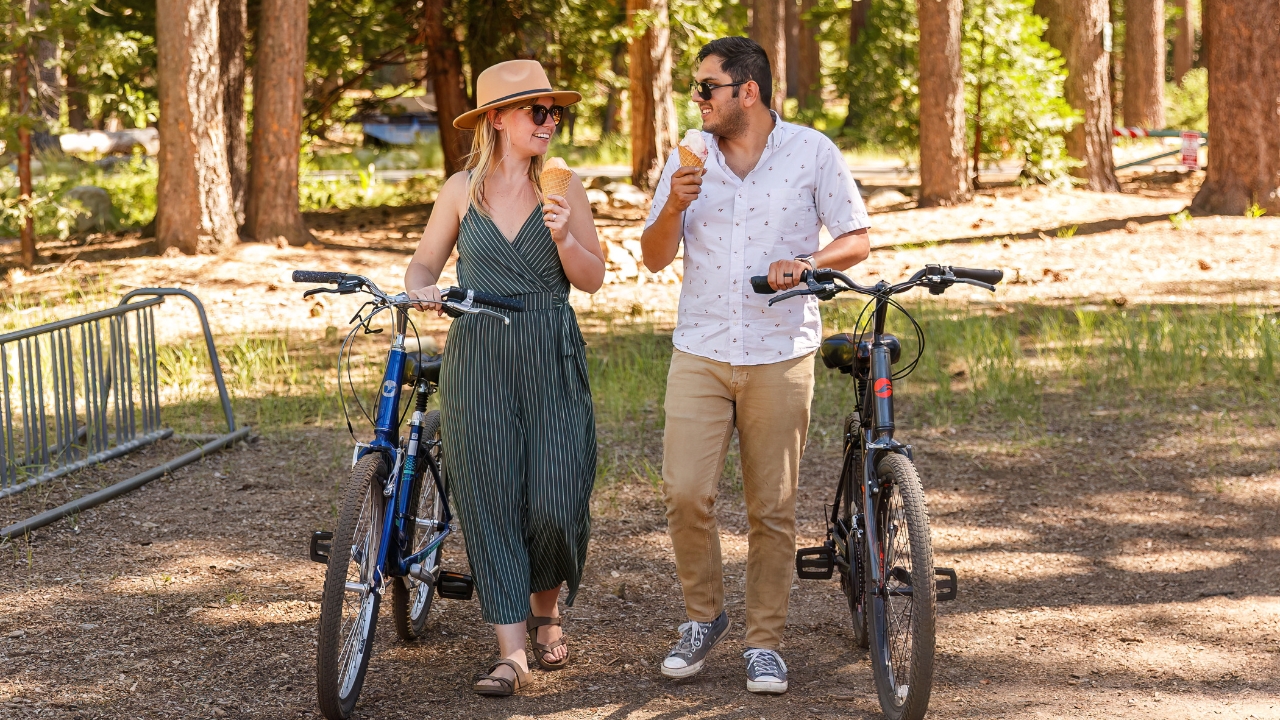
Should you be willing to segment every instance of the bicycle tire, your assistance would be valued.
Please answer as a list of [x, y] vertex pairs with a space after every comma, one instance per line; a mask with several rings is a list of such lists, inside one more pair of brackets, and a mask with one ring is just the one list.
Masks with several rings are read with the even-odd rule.
[[322, 596], [317, 655], [317, 692], [320, 709], [326, 720], [347, 720], [356, 704], [372, 653], [380, 599], [378, 592], [366, 592], [350, 608], [347, 600], [356, 593], [347, 589], [348, 581], [368, 584], [374, 576], [386, 504], [381, 490], [388, 471], [380, 453], [370, 453], [354, 465], [344, 488], [342, 507], [332, 543]]
[[[840, 583], [847, 600], [852, 622], [854, 646], [860, 649], [867, 649], [869, 645], [866, 605], [865, 580], [867, 564], [865, 543], [857, 541], [851, 517], [845, 517], [845, 527], [849, 530], [843, 550], [844, 557], [849, 566], [849, 571], [840, 570]], [[862, 506], [861, 484], [856, 479], [861, 473], [861, 453], [856, 416], [850, 416], [846, 421], [846, 439], [845, 456], [841, 480], [844, 485], [843, 492], [848, 494], [853, 515], [860, 515]]]
[[[877, 465], [882, 488], [877, 503], [877, 525], [886, 572], [886, 593], [879, 594], [868, 572], [866, 595], [870, 598], [871, 663], [881, 709], [888, 720], [920, 720], [926, 714], [931, 690], [936, 640], [936, 597], [931, 542], [924, 493], [916, 468], [905, 456], [888, 453]], [[908, 583], [911, 595], [898, 594]], [[901, 536], [904, 528], [907, 536], [904, 542]], [[916, 587], [927, 591], [915, 593]]]
[[[435, 581], [428, 583], [405, 575], [392, 583], [392, 615], [397, 635], [407, 643], [423, 638], [435, 591]], [[410, 490], [410, 500], [406, 529], [408, 554], [414, 554], [422, 549], [435, 533], [421, 538], [418, 529], [419, 510], [426, 506], [430, 507], [428, 520], [442, 521], [443, 503], [429, 467], [423, 467]], [[424, 417], [420, 442], [439, 441], [441, 424], [439, 410], [433, 410]], [[422, 562], [427, 567], [435, 566], [433, 577], [438, 577], [441, 565], [442, 549], [438, 549]], [[440, 445], [436, 444], [428, 451], [442, 472]]]

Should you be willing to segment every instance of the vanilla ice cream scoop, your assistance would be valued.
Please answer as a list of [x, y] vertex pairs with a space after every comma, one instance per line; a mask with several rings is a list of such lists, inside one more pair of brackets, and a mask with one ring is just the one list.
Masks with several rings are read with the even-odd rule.
[[545, 161], [540, 178], [540, 183], [544, 198], [551, 195], [566, 196], [573, 174], [563, 159], [558, 157], [552, 157]]
[[700, 130], [689, 129], [679, 144], [680, 157], [682, 166], [697, 167], [704, 167], [709, 151]]

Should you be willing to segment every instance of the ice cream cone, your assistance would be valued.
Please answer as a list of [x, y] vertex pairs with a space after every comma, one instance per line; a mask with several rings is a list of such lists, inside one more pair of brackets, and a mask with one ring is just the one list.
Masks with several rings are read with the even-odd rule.
[[555, 195], [565, 197], [573, 174], [571, 170], [560, 168], [545, 168], [541, 175], [541, 185], [544, 197]]
[[681, 166], [689, 167], [704, 168], [704, 160], [683, 145], [678, 146], [680, 158]]

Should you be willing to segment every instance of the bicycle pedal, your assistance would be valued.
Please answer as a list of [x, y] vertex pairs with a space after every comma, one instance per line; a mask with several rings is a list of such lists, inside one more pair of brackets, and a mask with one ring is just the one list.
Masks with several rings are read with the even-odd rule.
[[935, 576], [936, 600], [940, 602], [950, 601], [956, 599], [958, 587], [957, 574], [952, 568], [934, 567]]
[[471, 575], [461, 573], [441, 571], [435, 585], [438, 595], [444, 598], [460, 600], [471, 600], [475, 586]]
[[798, 577], [802, 579], [831, 579], [835, 565], [834, 554], [832, 547], [825, 546], [812, 547], [799, 549], [796, 553], [795, 567]]
[[310, 541], [310, 559], [315, 562], [323, 564], [328, 564], [331, 549], [331, 542], [333, 537], [333, 533], [328, 531], [315, 531], [311, 534]]

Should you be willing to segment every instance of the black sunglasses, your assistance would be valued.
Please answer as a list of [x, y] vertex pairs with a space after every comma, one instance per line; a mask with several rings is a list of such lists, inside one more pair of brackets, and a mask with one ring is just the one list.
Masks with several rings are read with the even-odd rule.
[[720, 85], [704, 82], [695, 81], [691, 83], [690, 90], [693, 95], [704, 101], [710, 101], [713, 90], [724, 87], [734, 87], [745, 84], [752, 81], [748, 80]]
[[555, 124], [560, 124], [565, 106], [555, 105], [549, 108], [538, 104], [516, 107], [515, 109], [520, 110], [527, 109], [531, 110], [532, 119], [536, 125], [540, 125], [544, 124], [549, 114]]

